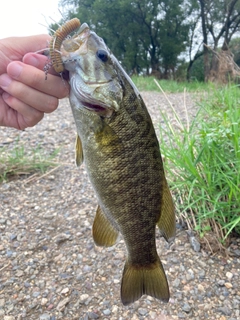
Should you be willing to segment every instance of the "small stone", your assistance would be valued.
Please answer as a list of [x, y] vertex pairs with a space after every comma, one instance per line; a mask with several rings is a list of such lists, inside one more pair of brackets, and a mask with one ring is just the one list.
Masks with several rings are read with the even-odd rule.
[[138, 311], [139, 314], [143, 316], [147, 314], [148, 312], [148, 310], [144, 308], [139, 308]]
[[206, 271], [203, 270], [199, 271], [199, 277], [202, 279], [206, 278], [205, 277], [205, 272]]
[[38, 285], [41, 289], [45, 288], [45, 281], [43, 280], [39, 280], [39, 284]]
[[198, 290], [204, 292], [205, 290], [203, 285], [199, 284], [198, 285]]
[[31, 284], [28, 282], [24, 282], [24, 287], [27, 288], [31, 287]]
[[60, 273], [60, 277], [63, 279], [68, 279], [73, 277], [69, 274], [65, 273]]
[[224, 287], [225, 281], [223, 280], [219, 280], [218, 283], [218, 285], [222, 287], [223, 285]]
[[232, 311], [227, 307], [225, 306], [223, 307], [218, 308], [218, 311], [222, 313], [222, 314], [227, 316], [231, 316]]
[[89, 295], [87, 294], [82, 294], [80, 297], [80, 303], [85, 303], [89, 297]]
[[68, 305], [69, 300], [70, 300], [68, 296], [67, 298], [66, 298], [59, 302], [56, 308], [58, 311], [62, 311], [65, 307], [67, 303]]
[[227, 272], [226, 275], [226, 276], [230, 281], [232, 279], [233, 275], [231, 272]]
[[88, 312], [87, 315], [89, 319], [98, 319], [99, 318], [98, 314], [97, 314], [93, 312]]
[[61, 292], [61, 294], [67, 294], [69, 292], [69, 288], [64, 288]]
[[49, 314], [45, 313], [41, 315], [40, 314], [39, 320], [50, 320], [51, 318]]
[[240, 257], [240, 250], [239, 249], [235, 249], [237, 250], [234, 250], [235, 255], [239, 257]]
[[35, 299], [36, 298], [40, 295], [40, 292], [36, 291], [35, 292], [34, 291], [32, 295]]
[[110, 309], [105, 309], [107, 310], [103, 310], [103, 314], [107, 316], [111, 314], [111, 313]]
[[43, 298], [42, 297], [41, 304], [43, 306], [45, 306], [47, 304], [48, 300], [49, 299]]
[[204, 306], [204, 310], [210, 310], [212, 307], [212, 305], [210, 304], [205, 304]]
[[113, 280], [114, 284], [119, 284], [120, 282], [120, 280], [119, 279], [115, 279]]
[[118, 307], [117, 305], [113, 305], [112, 309], [112, 313], [117, 313], [119, 308]]
[[196, 237], [192, 236], [193, 237], [189, 237], [189, 241], [192, 247], [195, 252], [199, 252], [201, 248], [200, 244]]
[[187, 281], [195, 279], [194, 278], [194, 273], [192, 269], [189, 269], [187, 274], [186, 277]]
[[64, 233], [63, 233], [61, 234], [60, 234], [54, 237], [53, 239], [55, 242], [55, 243], [59, 244], [65, 241], [69, 240], [70, 237], [71, 236]]
[[11, 257], [13, 255], [13, 251], [9, 250], [7, 250], [6, 253], [7, 257]]
[[13, 234], [11, 235], [10, 236], [10, 240], [13, 241], [17, 238], [17, 235]]
[[18, 277], [22, 277], [24, 274], [25, 273], [21, 270], [18, 270], [16, 273], [17, 278]]
[[152, 311], [151, 312], [150, 310], [149, 315], [151, 318], [152, 319], [156, 319], [156, 312]]
[[83, 272], [89, 272], [91, 270], [91, 266], [85, 265], [83, 268]]
[[47, 310], [50, 310], [54, 308], [54, 305], [53, 304], [49, 304], [49, 307], [48, 305]]
[[190, 312], [192, 308], [191, 307], [188, 303], [184, 303], [183, 307], [182, 308], [183, 311], [187, 313], [189, 313]]
[[5, 303], [5, 299], [0, 299], [0, 308], [4, 307]]
[[185, 319], [186, 317], [186, 315], [180, 312], [179, 311], [178, 316], [180, 319]]
[[180, 283], [180, 280], [181, 279], [177, 278], [173, 281], [173, 284], [172, 282], [173, 287], [179, 287]]
[[229, 289], [233, 287], [231, 283], [226, 282], [225, 284], [224, 284], [227, 289]]

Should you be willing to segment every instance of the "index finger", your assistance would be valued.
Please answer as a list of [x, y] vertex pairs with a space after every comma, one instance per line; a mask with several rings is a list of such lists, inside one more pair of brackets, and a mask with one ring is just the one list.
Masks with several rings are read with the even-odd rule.
[[[49, 58], [47, 56], [35, 53], [28, 53], [26, 54], [25, 54], [22, 61], [26, 64], [32, 65], [33, 66], [41, 70], [44, 70], [45, 68], [50, 62]], [[51, 74], [55, 75], [59, 75], [59, 74], [55, 72], [54, 68], [49, 68], [49, 69], [48, 73]]]
[[59, 99], [63, 98], [67, 96], [69, 92], [69, 87], [68, 83], [59, 76], [55, 76], [51, 74], [48, 75], [47, 80], [45, 76], [44, 71], [33, 66], [20, 62], [11, 62], [7, 68], [7, 72], [10, 77], [24, 84], [41, 92], [57, 98]]

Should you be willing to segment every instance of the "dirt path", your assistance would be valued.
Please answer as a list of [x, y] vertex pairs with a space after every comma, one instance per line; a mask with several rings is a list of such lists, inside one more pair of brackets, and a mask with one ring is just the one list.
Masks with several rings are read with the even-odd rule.
[[[45, 150], [46, 156], [60, 148], [57, 160], [60, 165], [43, 177], [35, 176], [0, 184], [0, 319], [8, 320], [21, 319], [35, 320], [74, 319], [78, 320], [97, 319], [116, 319], [120, 320], [137, 319], [153, 319], [157, 320], [186, 319], [240, 320], [240, 256], [224, 258], [221, 254], [211, 256], [203, 250], [196, 252], [191, 248], [186, 231], [179, 229], [175, 243], [171, 247], [157, 235], [157, 247], [170, 284], [171, 298], [169, 304], [164, 304], [150, 297], [146, 296], [128, 307], [123, 307], [120, 301], [120, 286], [126, 251], [122, 239], [113, 247], [108, 249], [95, 247], [91, 235], [91, 227], [96, 208], [96, 200], [83, 166], [79, 169], [74, 166], [75, 125], [66, 99], [55, 113], [47, 116], [35, 127], [22, 132], [7, 128], [0, 128], [0, 147], [13, 148], [14, 142], [19, 139], [18, 145], [24, 145], [25, 150], [40, 147]], [[161, 124], [159, 109], [171, 112], [166, 100], [161, 94], [146, 92], [142, 94], [148, 106], [156, 128]], [[185, 115], [183, 94], [172, 94], [169, 98], [182, 118]], [[196, 105], [188, 94], [185, 98], [185, 104], [192, 117], [196, 111]], [[237, 251], [240, 244], [236, 239], [235, 246]]]

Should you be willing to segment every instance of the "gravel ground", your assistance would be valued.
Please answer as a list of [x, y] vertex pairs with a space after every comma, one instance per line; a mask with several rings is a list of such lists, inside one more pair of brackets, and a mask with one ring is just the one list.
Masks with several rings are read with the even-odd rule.
[[[38, 175], [23, 177], [0, 185], [0, 319], [9, 320], [19, 319], [44, 320], [67, 319], [85, 320], [92, 319], [115, 319], [122, 320], [153, 319], [160, 320], [189, 319], [236, 320], [240, 318], [240, 239], [232, 239], [227, 256], [222, 253], [212, 255], [203, 248], [196, 252], [192, 247], [186, 230], [178, 229], [175, 242], [171, 247], [157, 235], [157, 247], [169, 281], [171, 296], [169, 304], [162, 303], [148, 296], [143, 297], [132, 305], [125, 307], [120, 303], [120, 290], [121, 276], [126, 254], [122, 238], [113, 248], [99, 248], [94, 245], [91, 233], [91, 227], [96, 208], [96, 200], [83, 166], [79, 169], [75, 167], [74, 160], [75, 126], [67, 100], [63, 100], [57, 111], [47, 116], [36, 126], [23, 132], [7, 128], [0, 128], [0, 147], [12, 148], [15, 140], [19, 139], [19, 145], [23, 144], [26, 151], [38, 147], [44, 148], [47, 156], [56, 149], [61, 148], [58, 157], [59, 166], [42, 176]], [[163, 94], [144, 92], [142, 94], [157, 127], [161, 122], [158, 108], [170, 113], [170, 109]], [[183, 94], [170, 94], [169, 98], [181, 117], [185, 116]], [[190, 115], [194, 116], [197, 109], [193, 98], [187, 94], [185, 103]]]

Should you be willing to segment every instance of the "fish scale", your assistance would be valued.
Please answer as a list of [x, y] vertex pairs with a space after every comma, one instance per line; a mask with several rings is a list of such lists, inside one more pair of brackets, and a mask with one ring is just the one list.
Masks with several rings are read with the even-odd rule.
[[175, 219], [173, 201], [165, 177], [159, 145], [151, 119], [146, 107], [137, 89], [120, 64], [99, 36], [90, 30], [87, 24], [83, 24], [76, 35], [63, 41], [61, 51], [64, 68], [69, 71], [70, 95], [70, 102], [77, 129], [76, 156], [78, 166], [83, 161], [98, 200], [98, 206], [93, 225], [93, 237], [96, 244], [102, 246], [112, 246], [117, 241], [118, 233], [122, 234], [128, 252], [121, 283], [121, 300], [124, 305], [134, 302], [145, 293], [166, 302], [170, 299], [167, 279], [157, 252], [155, 234], [157, 224], [163, 237], [167, 240], [172, 240], [175, 235]]

